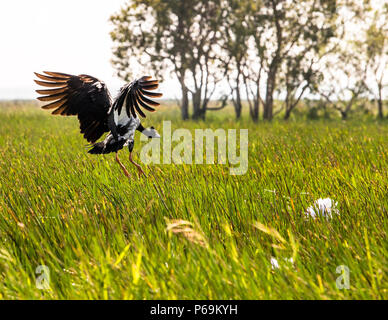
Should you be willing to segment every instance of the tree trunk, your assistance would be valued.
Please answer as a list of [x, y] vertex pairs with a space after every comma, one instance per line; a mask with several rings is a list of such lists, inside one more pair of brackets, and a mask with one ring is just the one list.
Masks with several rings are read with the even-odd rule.
[[252, 119], [255, 123], [257, 123], [259, 119], [259, 100], [258, 98], [254, 100], [253, 108], [251, 109], [250, 110], [250, 115]]
[[268, 74], [267, 86], [266, 91], [266, 97], [264, 106], [263, 119], [266, 120], [272, 120], [273, 116], [273, 95], [275, 87], [276, 79], [276, 75], [277, 67], [274, 67], [272, 71]]
[[286, 107], [286, 111], [284, 116], [284, 120], [288, 120], [290, 117], [292, 110], [292, 108], [288, 107]]
[[260, 103], [261, 99], [260, 92], [259, 80], [256, 89], [256, 96], [253, 100], [253, 110], [250, 110], [251, 117], [254, 122], [257, 123], [259, 119]]
[[205, 112], [201, 107], [201, 90], [199, 90], [194, 93], [192, 93], [193, 114], [192, 117], [194, 120], [203, 119], [205, 118]]
[[181, 84], [182, 88], [182, 94], [181, 107], [181, 111], [182, 119], [185, 120], [189, 119], [189, 106], [188, 91], [187, 87], [183, 84]]
[[281, 61], [282, 41], [283, 43], [282, 32], [282, 28], [280, 24], [280, 20], [282, 19], [281, 15], [277, 9], [278, 1], [272, 0], [273, 17], [276, 28], [277, 47], [275, 55], [271, 63], [270, 64], [267, 82], [266, 95], [266, 101], [265, 99], [263, 118], [266, 120], [272, 120], [273, 116], [273, 96], [276, 84], [277, 71], [279, 67]]
[[241, 114], [242, 108], [241, 103], [238, 103], [236, 100], [234, 104], [235, 110], [236, 120], [240, 119], [241, 118]]
[[240, 90], [239, 86], [237, 86], [236, 91], [236, 100], [234, 104], [236, 116], [236, 119], [240, 119], [241, 117], [242, 106], [241, 99]]
[[378, 106], [378, 117], [381, 119], [383, 119], [384, 115], [383, 114], [383, 107], [382, 90], [382, 84], [380, 84], [378, 85], [379, 93], [378, 91], [379, 95], [377, 100]]
[[348, 113], [345, 111], [340, 111], [342, 119], [342, 120], [346, 120], [348, 116]]
[[380, 99], [377, 100], [378, 106], [378, 117], [381, 119], [383, 119], [384, 115], [383, 114], [383, 101]]

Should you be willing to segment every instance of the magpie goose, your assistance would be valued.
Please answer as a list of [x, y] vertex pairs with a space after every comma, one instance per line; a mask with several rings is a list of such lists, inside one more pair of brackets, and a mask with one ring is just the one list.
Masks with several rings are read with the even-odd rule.
[[[144, 111], [155, 112], [154, 108], [160, 104], [148, 98], [162, 97], [161, 93], [150, 92], [158, 88], [158, 81], [148, 76], [143, 77], [123, 86], [117, 97], [113, 100], [104, 82], [90, 75], [82, 74], [77, 76], [63, 73], [43, 71], [44, 74], [34, 73], [40, 80], [33, 80], [39, 85], [51, 89], [36, 90], [37, 94], [44, 95], [36, 98], [41, 101], [50, 102], [41, 108], [46, 109], [54, 109], [52, 114], [66, 116], [77, 115], [80, 125], [80, 131], [86, 140], [92, 144], [89, 153], [98, 154], [116, 153], [116, 160], [126, 176], [130, 178], [129, 173], [118, 157], [118, 151], [125, 147], [129, 147], [129, 159], [136, 167], [139, 173], [145, 175], [140, 165], [133, 161], [132, 154], [134, 146], [134, 138], [136, 129], [150, 138], [161, 138], [154, 127], [144, 128], [141, 123], [139, 116], [146, 118]], [[97, 142], [105, 132], [110, 132], [103, 141]]]

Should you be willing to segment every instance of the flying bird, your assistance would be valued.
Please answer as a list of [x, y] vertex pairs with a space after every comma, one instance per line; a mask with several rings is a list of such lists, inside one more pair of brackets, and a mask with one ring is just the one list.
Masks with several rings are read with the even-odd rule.
[[[34, 73], [40, 80], [33, 80], [39, 85], [51, 89], [36, 90], [37, 94], [44, 95], [37, 98], [38, 100], [51, 103], [42, 106], [43, 109], [54, 109], [52, 115], [77, 116], [80, 124], [80, 131], [86, 140], [91, 144], [91, 148], [88, 152], [92, 154], [101, 154], [116, 153], [116, 160], [126, 176], [130, 179], [130, 174], [118, 157], [118, 151], [125, 147], [129, 147], [129, 161], [135, 165], [140, 175], [145, 175], [140, 165], [133, 160], [132, 153], [134, 146], [134, 138], [136, 130], [141, 132], [149, 138], [161, 138], [155, 127], [143, 128], [139, 116], [146, 118], [145, 110], [152, 112], [161, 104], [149, 99], [161, 97], [161, 93], [150, 92], [158, 88], [158, 80], [153, 80], [148, 75], [123, 86], [115, 99], [112, 98], [104, 82], [90, 75], [82, 74], [77, 76], [63, 73], [43, 71], [44, 74]], [[105, 132], [110, 132], [103, 141], [97, 142]]]

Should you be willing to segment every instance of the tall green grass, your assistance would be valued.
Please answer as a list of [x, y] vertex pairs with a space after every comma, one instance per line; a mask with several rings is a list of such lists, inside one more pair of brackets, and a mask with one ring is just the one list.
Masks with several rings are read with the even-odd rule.
[[[388, 127], [386, 122], [362, 121], [330, 121], [253, 123], [246, 119], [236, 123], [228, 113], [211, 113], [207, 122], [182, 122], [175, 110], [161, 111], [150, 116], [145, 123], [160, 129], [162, 120], [172, 120], [173, 129], [220, 128], [249, 128], [249, 170], [245, 176], [229, 176], [227, 165], [149, 165], [145, 170], [149, 179], [138, 178], [134, 167], [129, 165], [127, 150], [121, 152], [121, 158], [132, 174], [130, 182], [122, 173], [112, 155], [96, 156], [87, 154], [86, 142], [79, 133], [77, 119], [51, 116], [36, 107], [17, 106], [0, 109], [0, 298], [5, 299], [377, 299], [388, 298], [388, 243], [387, 239], [388, 221]], [[339, 215], [330, 219], [306, 219], [305, 211], [316, 199], [329, 197], [338, 202]], [[36, 267], [46, 265], [50, 271], [50, 290], [39, 290], [36, 286]], [[350, 289], [338, 289], [336, 267], [346, 265], [350, 271]], [[272, 269], [270, 261], [272, 256], [278, 260], [281, 269]], [[137, 159], [143, 142], [136, 141], [135, 150]], [[295, 263], [284, 262], [292, 256]]]

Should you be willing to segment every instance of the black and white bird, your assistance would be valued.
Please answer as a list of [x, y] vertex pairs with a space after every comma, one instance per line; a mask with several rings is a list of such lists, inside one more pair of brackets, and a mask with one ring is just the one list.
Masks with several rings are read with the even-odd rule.
[[[34, 80], [38, 85], [52, 89], [36, 90], [36, 92], [44, 96], [38, 97], [37, 100], [50, 102], [41, 108], [46, 109], [55, 109], [51, 114], [66, 116], [77, 115], [80, 123], [80, 130], [86, 140], [92, 144], [89, 153], [94, 154], [105, 154], [115, 152], [117, 161], [126, 176], [130, 177], [129, 173], [118, 157], [118, 151], [128, 146], [129, 150], [129, 159], [136, 167], [139, 173], [145, 175], [140, 165], [132, 160], [132, 153], [134, 146], [134, 138], [136, 129], [149, 138], [161, 138], [154, 127], [144, 128], [138, 116], [146, 117], [143, 109], [151, 112], [155, 111], [154, 107], [160, 104], [146, 97], [158, 98], [162, 96], [162, 93], [149, 92], [158, 88], [158, 81], [145, 76], [122, 87], [117, 97], [113, 100], [104, 82], [94, 77], [83, 74], [77, 76], [63, 73], [43, 71], [44, 74], [34, 73], [41, 80]], [[96, 142], [106, 132], [110, 132], [102, 142]]]

